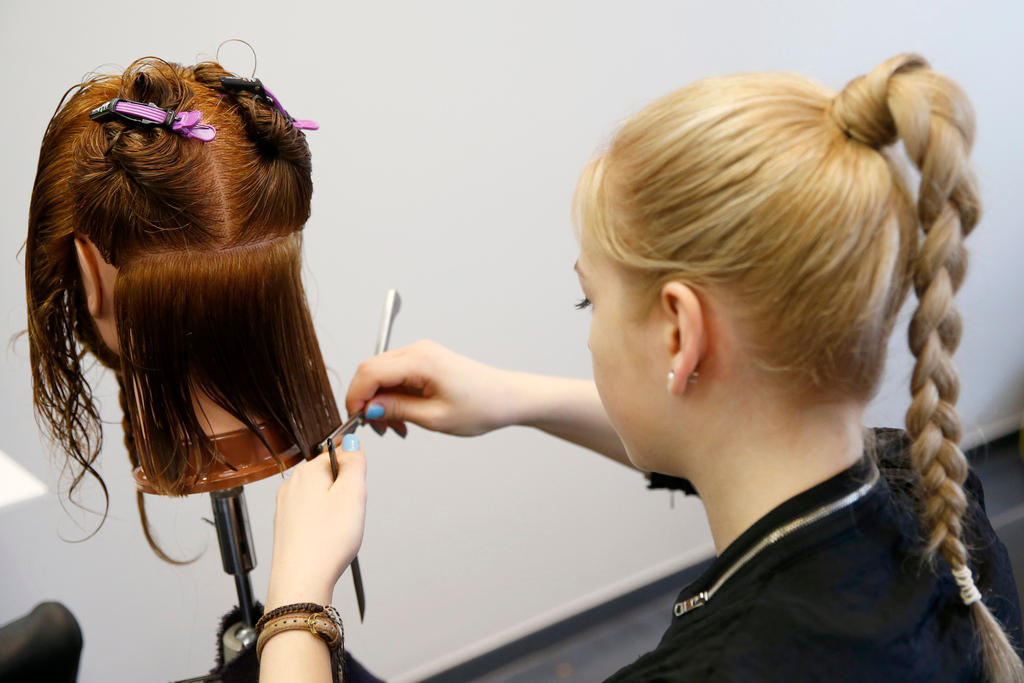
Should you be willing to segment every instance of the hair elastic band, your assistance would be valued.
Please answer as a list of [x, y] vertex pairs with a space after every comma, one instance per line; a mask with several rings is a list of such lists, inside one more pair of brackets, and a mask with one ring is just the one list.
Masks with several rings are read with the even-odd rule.
[[131, 123], [146, 125], [157, 125], [166, 127], [186, 138], [196, 138], [206, 143], [216, 138], [216, 129], [212, 126], [201, 123], [202, 113], [196, 110], [177, 113], [172, 109], [165, 109], [151, 103], [146, 104], [118, 98], [114, 98], [94, 109], [90, 113], [90, 120], [101, 122], [113, 119], [118, 119]]
[[959, 587], [959, 593], [961, 598], [965, 605], [969, 606], [976, 602], [980, 601], [982, 597], [974, 582], [970, 569], [966, 566], [962, 565], [953, 569], [952, 573]]
[[293, 127], [300, 130], [319, 130], [319, 125], [316, 121], [296, 119], [287, 112], [276, 96], [261, 83], [260, 79], [254, 78], [230, 77], [220, 77], [221, 86], [231, 91], [247, 91], [270, 102], [286, 119], [290, 121]]

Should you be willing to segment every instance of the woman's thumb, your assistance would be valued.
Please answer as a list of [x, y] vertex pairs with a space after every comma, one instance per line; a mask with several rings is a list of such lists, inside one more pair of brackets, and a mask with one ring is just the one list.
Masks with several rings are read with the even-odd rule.
[[381, 394], [376, 396], [367, 404], [364, 414], [368, 421], [385, 420], [389, 422], [408, 421], [428, 429], [433, 429], [434, 420], [436, 416], [431, 408], [431, 400], [422, 397], [393, 394]]

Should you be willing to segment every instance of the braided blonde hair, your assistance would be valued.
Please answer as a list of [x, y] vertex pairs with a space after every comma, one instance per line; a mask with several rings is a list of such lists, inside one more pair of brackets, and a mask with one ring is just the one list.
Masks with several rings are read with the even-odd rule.
[[[961, 338], [961, 319], [953, 300], [966, 272], [964, 238], [978, 223], [981, 203], [968, 159], [974, 136], [974, 115], [966, 95], [953, 81], [931, 70], [923, 58], [911, 54], [895, 57], [848, 84], [838, 95], [809, 80], [790, 74], [746, 74], [700, 81], [660, 99], [627, 120], [604, 153], [590, 163], [579, 180], [574, 207], [577, 222], [612, 259], [654, 292], [672, 278], [729, 293], [749, 354], [766, 376], [798, 398], [832, 396], [867, 401], [877, 391], [889, 335], [912, 283], [920, 302], [910, 325], [910, 346], [916, 358], [906, 425], [912, 439], [911, 464], [918, 476], [919, 517], [926, 536], [923, 557], [934, 568], [939, 555], [947, 561], [978, 628], [988, 677], [997, 681], [1024, 681], [1022, 662], [973, 583], [961, 524], [968, 504], [962, 487], [969, 469], [959, 445], [962, 430], [955, 406], [960, 384], [951, 358]], [[916, 201], [899, 155], [891, 148], [899, 139], [921, 176]]]

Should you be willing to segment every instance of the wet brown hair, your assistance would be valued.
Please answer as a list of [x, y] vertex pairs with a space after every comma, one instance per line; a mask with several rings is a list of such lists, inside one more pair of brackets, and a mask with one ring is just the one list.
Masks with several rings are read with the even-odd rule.
[[[310, 214], [311, 160], [304, 134], [270, 103], [247, 92], [230, 92], [221, 87], [220, 76], [233, 76], [213, 61], [186, 67], [149, 57], [135, 61], [121, 74], [95, 76], [66, 92], [43, 137], [31, 202], [26, 245], [26, 288], [34, 400], [38, 421], [62, 451], [73, 473], [69, 497], [88, 474], [98, 479], [109, 507], [107, 489], [94, 465], [102, 446], [102, 430], [95, 398], [82, 370], [86, 351], [116, 372], [120, 388], [125, 442], [132, 466], [141, 465], [151, 485], [163, 495], [184, 495], [202, 471], [223, 460], [202, 428], [192, 403], [196, 392], [205, 393], [259, 436], [258, 423], [265, 423], [285, 433], [307, 458], [340, 420], [317, 342], [301, 280], [301, 231]], [[75, 238], [88, 238], [116, 271], [113, 306], [120, 352], [115, 353], [102, 342], [87, 308], [75, 248]], [[212, 142], [186, 138], [164, 127], [90, 121], [89, 111], [116, 96], [179, 111], [200, 110], [203, 122], [217, 128]], [[145, 535], [160, 556], [145, 519], [142, 493], [137, 494]]]

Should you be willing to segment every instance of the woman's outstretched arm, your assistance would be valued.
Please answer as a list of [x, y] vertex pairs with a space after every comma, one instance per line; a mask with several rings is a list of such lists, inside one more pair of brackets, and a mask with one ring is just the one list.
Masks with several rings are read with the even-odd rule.
[[404, 435], [408, 421], [430, 430], [460, 436], [473, 436], [511, 425], [530, 426], [589, 449], [632, 468], [620, 440], [609, 422], [593, 382], [501, 370], [459, 355], [432, 341], [423, 341], [372, 357], [360, 364], [350, 384], [346, 399], [348, 414], [379, 406], [384, 412], [373, 422], [379, 430], [389, 426]]

